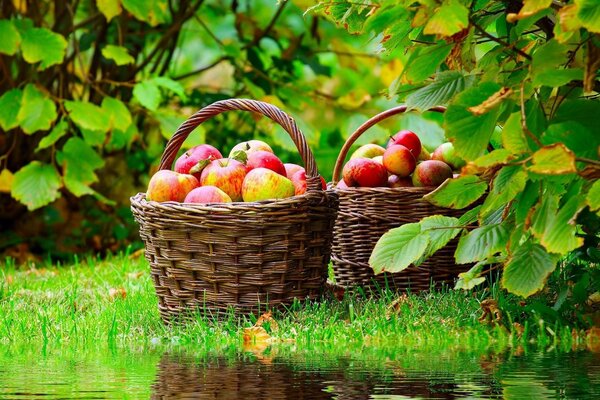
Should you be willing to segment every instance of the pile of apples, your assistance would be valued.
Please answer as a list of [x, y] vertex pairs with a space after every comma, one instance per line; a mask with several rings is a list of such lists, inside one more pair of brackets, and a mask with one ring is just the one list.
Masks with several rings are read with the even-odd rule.
[[436, 187], [449, 178], [453, 178], [454, 174], [453, 170], [459, 170], [466, 163], [456, 155], [452, 143], [448, 142], [443, 143], [430, 155], [422, 145], [418, 135], [409, 130], [401, 130], [391, 137], [386, 148], [375, 144], [367, 144], [360, 147], [352, 154], [350, 160], [345, 165], [342, 172], [342, 180], [337, 184], [337, 188], [362, 187]]
[[[176, 160], [174, 170], [160, 170], [151, 177], [146, 194], [147, 200], [162, 202], [167, 201], [190, 203], [209, 203], [250, 202], [272, 199], [281, 199], [306, 193], [306, 173], [304, 168], [295, 164], [284, 164], [275, 154], [268, 144], [259, 140], [249, 140], [235, 145], [226, 159], [219, 150], [208, 144], [196, 146], [187, 151]], [[321, 177], [324, 190], [326, 184]]]

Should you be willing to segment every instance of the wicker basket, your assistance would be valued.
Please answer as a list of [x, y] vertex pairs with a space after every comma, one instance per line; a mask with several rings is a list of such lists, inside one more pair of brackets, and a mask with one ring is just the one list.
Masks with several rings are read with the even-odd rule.
[[[452, 241], [419, 266], [412, 265], [400, 273], [385, 273], [375, 276], [368, 262], [372, 251], [380, 237], [389, 230], [407, 223], [412, 223], [430, 215], [439, 214], [456, 217], [462, 215], [464, 211], [436, 207], [421, 198], [434, 189], [417, 187], [399, 188], [376, 187], [378, 188], [364, 188], [334, 189], [339, 195], [340, 206], [334, 230], [334, 237], [332, 249], [332, 258], [334, 274], [337, 284], [346, 287], [362, 287], [376, 292], [381, 289], [421, 291], [429, 289], [432, 284], [444, 282], [451, 283], [459, 273], [470, 269], [469, 265], [455, 265], [453, 254], [456, 248], [456, 240]], [[369, 128], [383, 120], [406, 111], [406, 106], [398, 106], [376, 115], [365, 122], [348, 138], [341, 150], [334, 167], [332, 187], [339, 181], [342, 168], [349, 150], [355, 141]], [[428, 111], [445, 112], [445, 107], [434, 107]]]
[[297, 125], [292, 118], [274, 106], [263, 102], [243, 99], [229, 99], [214, 103], [198, 111], [179, 127], [166, 146], [159, 168], [169, 170], [182, 143], [197, 126], [208, 119], [226, 111], [239, 110], [260, 113], [278, 123], [289, 133], [299, 152], [307, 170], [307, 193], [285, 199], [246, 203], [197, 204], [147, 201], [143, 192], [131, 197], [133, 215], [140, 226], [140, 235], [146, 246], [146, 254], [158, 298], [161, 317], [167, 323], [194, 312], [207, 316], [221, 317], [231, 309], [240, 314], [262, 311], [291, 303], [296, 299], [313, 299], [318, 297], [325, 281], [330, 257], [333, 224], [337, 214], [338, 200], [335, 192], [322, 190], [314, 157]]

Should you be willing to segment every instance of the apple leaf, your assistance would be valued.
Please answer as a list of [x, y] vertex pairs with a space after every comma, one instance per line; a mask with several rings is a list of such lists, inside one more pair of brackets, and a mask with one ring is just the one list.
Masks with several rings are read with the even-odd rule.
[[[244, 164], [248, 163], [247, 162], [248, 156], [246, 151], [240, 150], [236, 150], [229, 158], [236, 160]], [[249, 150], [250, 147], [247, 143], [246, 145]]]
[[457, 281], [454, 288], [456, 290], [460, 289], [465, 290], [469, 290], [482, 283], [486, 281], [485, 277], [480, 276], [484, 265], [488, 264], [487, 260], [480, 262], [476, 263], [469, 271], [457, 274], [459, 278]]
[[121, 1], [119, 0], [96, 0], [96, 4], [100, 12], [105, 16], [107, 21], [110, 22], [111, 19], [118, 15], [122, 12]]
[[4, 93], [0, 98], [0, 126], [5, 132], [18, 126], [19, 124], [18, 117], [18, 113], [21, 106], [22, 90], [18, 89], [13, 89]]
[[483, 155], [489, 143], [491, 137], [494, 131], [499, 112], [499, 107], [495, 107], [484, 114], [479, 115], [475, 115], [471, 112], [468, 109], [482, 104], [501, 89], [500, 85], [490, 82], [485, 82], [476, 87], [473, 87], [464, 91], [457, 96], [450, 105], [445, 113], [446, 136], [454, 142], [457, 155], [468, 161], [473, 160]]
[[183, 86], [178, 82], [166, 77], [156, 77], [150, 80], [158, 86], [171, 91], [177, 95], [181, 99], [186, 102], [187, 97], [185, 94], [185, 90]]
[[60, 197], [59, 189], [62, 187], [60, 176], [57, 170], [51, 165], [42, 163], [39, 161], [32, 161], [15, 173], [11, 193], [12, 197], [26, 205], [29, 211], [32, 211], [48, 204]]
[[486, 198], [480, 212], [480, 217], [483, 218], [514, 199], [518, 194], [524, 190], [527, 180], [527, 174], [522, 166], [516, 165], [518, 166], [505, 166], [499, 171], [491, 186], [490, 194]]
[[405, 68], [402, 74], [408, 83], [420, 83], [426, 79], [431, 77], [438, 69], [451, 52], [453, 45], [442, 41], [435, 45], [430, 45], [414, 49], [410, 56]]
[[51, 146], [68, 132], [68, 124], [65, 119], [61, 119], [59, 123], [56, 124], [50, 133], [42, 138], [37, 147], [36, 150], [37, 151], [44, 149]]
[[23, 57], [27, 62], [33, 64], [41, 61], [39, 68], [42, 70], [56, 64], [60, 64], [64, 58], [67, 46], [67, 40], [61, 35], [45, 28], [28, 27], [20, 32], [22, 39], [21, 46]]
[[93, 194], [96, 192], [88, 186], [98, 180], [94, 170], [104, 166], [104, 160], [83, 140], [77, 137], [73, 137], [66, 142], [62, 150], [57, 155], [57, 161], [63, 166], [65, 187], [77, 197], [87, 194]]
[[5, 168], [0, 172], [0, 193], [10, 193], [14, 182], [14, 174], [9, 170]]
[[106, 45], [101, 52], [104, 58], [112, 60], [119, 66], [135, 63], [135, 59], [131, 56], [126, 48], [121, 46], [111, 45]]
[[110, 126], [115, 129], [122, 131], [126, 131], [132, 123], [132, 118], [131, 114], [129, 110], [123, 102], [117, 99], [110, 97], [104, 97], [101, 105], [102, 109], [108, 113], [110, 120]]
[[22, 130], [27, 134], [32, 134], [41, 130], [48, 130], [57, 117], [56, 106], [53, 100], [49, 99], [32, 84], [27, 84], [24, 90], [19, 111], [17, 115], [17, 119]]
[[137, 20], [148, 22], [152, 27], [168, 21], [168, 12], [169, 8], [166, 0], [121, 0], [121, 3], [124, 9], [131, 13]]
[[440, 215], [434, 215], [429, 217], [424, 218], [420, 221], [422, 232], [429, 232], [429, 242], [423, 256], [418, 260], [414, 262], [415, 265], [419, 265], [437, 251], [447, 245], [448, 242], [456, 237], [461, 231], [459, 219], [452, 217], [448, 217]]
[[81, 101], [65, 101], [64, 103], [65, 107], [69, 113], [69, 117], [79, 128], [105, 133], [108, 131], [110, 124], [110, 117], [106, 110], [92, 103]]
[[369, 259], [369, 264], [376, 274], [384, 272], [400, 272], [422, 257], [427, 248], [430, 238], [428, 232], [422, 232], [420, 223], [409, 223], [393, 229], [385, 233], [378, 241]]
[[591, 32], [600, 33], [600, 5], [597, 0], [575, 0], [575, 3], [578, 7], [577, 17], [581, 22], [583, 26]]
[[521, 116], [520, 112], [515, 112], [510, 115], [503, 127], [501, 137], [503, 147], [514, 154], [528, 153], [530, 150], [529, 146], [521, 125]]
[[484, 168], [488, 168], [500, 165], [504, 165], [513, 159], [512, 152], [506, 149], [500, 148], [493, 151], [480, 157], [473, 161], [473, 164], [479, 167]]
[[437, 74], [434, 82], [410, 94], [406, 99], [406, 104], [409, 110], [415, 109], [421, 111], [425, 111], [435, 106], [446, 105], [456, 95], [472, 85], [475, 79], [473, 75], [465, 74], [459, 71], [444, 71]]
[[575, 163], [575, 154], [562, 143], [557, 143], [552, 145], [546, 146], [535, 152], [532, 157], [532, 164], [528, 169], [532, 172], [549, 175], [559, 175], [563, 174], [576, 173], [577, 171]]
[[594, 158], [597, 153], [597, 148], [600, 147], [600, 137], [595, 130], [591, 130], [582, 124], [574, 120], [557, 123], [553, 123], [547, 127], [541, 139], [544, 145], [548, 145], [557, 143], [561, 143], [578, 156], [588, 158]]
[[2, 19], [4, 20], [0, 20], [0, 38], [3, 38], [0, 41], [0, 53], [10, 55], [14, 55], [17, 51], [21, 42], [21, 37], [18, 31], [10, 20]]
[[158, 108], [162, 99], [162, 96], [159, 88], [156, 83], [150, 80], [151, 81], [143, 81], [138, 83], [134, 86], [133, 93], [134, 97], [138, 100], [141, 105], [148, 109], [155, 112]]
[[438, 35], [444, 37], [451, 36], [465, 29], [469, 24], [468, 15], [469, 17], [469, 10], [458, 0], [448, 0], [440, 7], [436, 9], [432, 16], [426, 24], [424, 28], [423, 33], [427, 35]]
[[473, 203], [483, 195], [487, 189], [487, 183], [481, 180], [478, 176], [472, 175], [468, 175], [453, 179], [448, 179], [441, 185], [433, 191], [424, 196], [423, 198], [436, 206], [441, 207], [460, 209], [464, 208]]
[[203, 169], [209, 165], [214, 158], [211, 154], [208, 159], [202, 159], [197, 162], [197, 164], [190, 168], [189, 172], [190, 174], [194, 174], [201, 173]]
[[591, 187], [588, 192], [587, 197], [587, 203], [590, 209], [590, 210], [595, 212], [599, 210], [600, 210], [600, 180], [596, 180]]
[[455, 254], [456, 264], [464, 264], [474, 262], [482, 261], [495, 254], [504, 250], [507, 246], [509, 235], [508, 229], [502, 224], [494, 224], [482, 226], [473, 230], [466, 235], [460, 238]]
[[509, 259], [504, 268], [502, 279], [502, 286], [510, 292], [525, 297], [532, 295], [542, 289], [548, 277], [555, 269], [560, 256], [548, 253], [543, 247], [530, 240], [519, 246]]

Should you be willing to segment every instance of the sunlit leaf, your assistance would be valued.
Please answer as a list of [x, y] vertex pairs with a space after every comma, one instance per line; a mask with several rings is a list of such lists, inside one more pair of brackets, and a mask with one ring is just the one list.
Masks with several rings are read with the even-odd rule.
[[104, 97], [101, 105], [102, 109], [108, 113], [110, 120], [110, 126], [115, 129], [126, 131], [132, 122], [132, 117], [130, 112], [126, 105], [121, 101], [117, 99], [110, 97]]
[[168, 0], [121, 0], [122, 7], [130, 12], [136, 19], [147, 22], [152, 26], [167, 22], [168, 18]]
[[14, 26], [11, 21], [3, 19], [4, 20], [0, 20], [0, 38], [2, 38], [0, 41], [0, 52], [9, 55], [14, 55], [17, 51], [20, 45], [21, 41], [21, 37], [18, 31]]
[[544, 145], [547, 145], [559, 143], [564, 145], [578, 156], [583, 157], [594, 158], [597, 153], [597, 148], [600, 147], [600, 137], [595, 130], [591, 131], [576, 120], [566, 121], [567, 122], [551, 123], [543, 134], [541, 140]]
[[583, 244], [583, 239], [577, 236], [577, 231], [575, 221], [576, 217], [585, 205], [585, 200], [582, 196], [574, 195], [563, 205], [559, 207], [559, 199], [557, 195], [546, 193], [542, 198], [542, 202], [536, 210], [533, 216], [532, 229], [534, 235], [539, 239], [541, 244], [550, 252], [563, 255], [579, 247]]
[[456, 264], [464, 264], [474, 262], [482, 261], [495, 254], [501, 252], [505, 249], [508, 242], [509, 232], [503, 224], [490, 225], [482, 226], [473, 230], [466, 235], [460, 238], [455, 254]]
[[473, 164], [479, 167], [484, 168], [488, 168], [508, 163], [513, 157], [512, 152], [506, 149], [500, 148], [501, 149], [496, 149], [491, 152], [480, 157], [473, 161]]
[[9, 170], [5, 168], [0, 172], [0, 193], [10, 193], [14, 182], [14, 174]]
[[21, 101], [21, 106], [17, 115], [18, 122], [22, 130], [27, 134], [32, 134], [41, 130], [48, 130], [57, 117], [56, 106], [54, 102], [48, 98], [32, 84], [28, 84], [24, 89]]
[[481, 197], [485, 192], [487, 188], [487, 183], [483, 181], [478, 177], [473, 175], [468, 175], [453, 179], [448, 179], [440, 186], [423, 197], [425, 199], [436, 206], [449, 208], [460, 209], [464, 208], [471, 204]]
[[427, 34], [438, 35], [444, 37], [451, 36], [465, 29], [469, 24], [468, 18], [469, 14], [469, 10], [458, 0], [450, 0], [443, 3], [442, 6], [436, 9], [432, 16], [426, 24], [424, 28], [424, 33]]
[[538, 12], [547, 8], [551, 6], [552, 0], [523, 0], [523, 5], [518, 14], [512, 13], [507, 15], [507, 19], [510, 22], [514, 22], [518, 20], [524, 19], [532, 16]]
[[384, 272], [400, 272], [422, 257], [427, 248], [430, 238], [428, 232], [423, 232], [419, 223], [409, 223], [393, 229], [385, 233], [378, 241], [370, 257], [369, 262], [370, 266], [376, 274]]
[[106, 18], [109, 23], [111, 19], [118, 15], [122, 12], [121, 1], [119, 0], [96, 0], [96, 4], [99, 10]]
[[108, 113], [102, 108], [92, 103], [81, 101], [65, 101], [64, 105], [69, 113], [69, 117], [79, 128], [95, 131], [99, 131], [105, 133], [108, 131], [110, 124], [110, 118]]
[[44, 149], [53, 145], [62, 137], [68, 132], [68, 124], [66, 120], [62, 119], [56, 124], [50, 133], [42, 138], [37, 147], [36, 150], [37, 151]]
[[517, 248], [515, 252], [509, 259], [503, 271], [502, 282], [502, 286], [510, 292], [525, 297], [532, 295], [542, 289], [549, 275], [553, 272], [556, 267], [559, 257], [549, 253], [541, 246], [531, 241], [527, 241]]
[[37, 209], [52, 202], [60, 196], [59, 190], [62, 186], [60, 176], [54, 166], [37, 161], [33, 161], [15, 173], [11, 193], [14, 198], [27, 206], [30, 211]]
[[558, 175], [578, 172], [575, 165], [575, 154], [562, 144], [558, 143], [548, 146], [546, 146], [535, 152], [532, 157], [532, 164], [528, 169], [533, 172], [541, 174]]
[[120, 46], [110, 45], [106, 45], [102, 50], [102, 55], [107, 59], [113, 60], [116, 64], [116, 65], [120, 66], [130, 64], [134, 64], [135, 60], [128, 52], [127, 48]]
[[596, 0], [575, 0], [574, 3], [578, 6], [577, 17], [581, 22], [583, 26], [591, 32], [600, 33], [600, 3]]
[[587, 196], [587, 203], [590, 208], [590, 210], [595, 211], [596, 211], [600, 210], [600, 180], [596, 180], [593, 184], [589, 190]]
[[491, 186], [490, 192], [486, 198], [480, 212], [480, 216], [484, 217], [495, 211], [500, 207], [512, 201], [518, 194], [524, 190], [527, 180], [527, 174], [522, 166], [504, 166], [498, 173]]
[[447, 245], [449, 241], [455, 238], [462, 230], [460, 222], [457, 218], [440, 215], [434, 215], [422, 219], [420, 222], [422, 231], [429, 233], [429, 242], [423, 256], [418, 260], [414, 262], [415, 265], [419, 265], [429, 257], [442, 248]]
[[23, 57], [28, 63], [36, 63], [41, 61], [40, 69], [45, 69], [53, 65], [61, 63], [64, 58], [67, 46], [67, 40], [61, 35], [44, 28], [38, 28], [32, 27], [21, 31], [22, 42], [21, 46]]
[[530, 149], [521, 124], [521, 116], [520, 112], [515, 112], [510, 115], [503, 128], [501, 136], [503, 147], [514, 154], [520, 154], [529, 152]]
[[73, 137], [68, 140], [63, 148], [57, 155], [57, 160], [63, 167], [65, 185], [69, 191], [78, 197], [87, 194], [93, 194], [95, 191], [88, 186], [99, 180], [94, 171], [104, 165], [104, 161], [82, 138]]
[[410, 94], [406, 99], [406, 104], [409, 109], [416, 109], [421, 111], [425, 111], [435, 106], [445, 105], [456, 95], [472, 85], [474, 79], [474, 75], [467, 75], [458, 71], [445, 71], [436, 75], [436, 78], [434, 82]]
[[0, 126], [5, 132], [18, 126], [19, 123], [18, 118], [18, 113], [21, 106], [22, 90], [18, 89], [13, 89], [6, 92], [0, 96]]
[[138, 100], [141, 105], [148, 109], [152, 111], [156, 111], [162, 99], [161, 93], [159, 88], [155, 82], [151, 81], [145, 81], [138, 83], [134, 86], [133, 93], [134, 97]]
[[178, 82], [166, 77], [157, 77], [150, 80], [158, 86], [164, 88], [173, 92], [184, 101], [188, 98], [185, 94], [185, 91], [182, 85]]

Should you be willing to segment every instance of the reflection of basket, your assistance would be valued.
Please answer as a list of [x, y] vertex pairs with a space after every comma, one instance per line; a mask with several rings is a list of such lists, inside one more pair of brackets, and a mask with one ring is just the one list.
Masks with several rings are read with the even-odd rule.
[[[380, 187], [368, 188], [334, 189], [339, 194], [340, 206], [334, 230], [334, 237], [332, 251], [333, 266], [336, 283], [343, 286], [360, 286], [373, 289], [386, 287], [396, 290], [410, 289], [416, 291], [429, 289], [432, 283], [452, 282], [458, 273], [468, 270], [470, 266], [455, 266], [453, 255], [456, 248], [456, 239], [441, 249], [418, 267], [412, 265], [402, 272], [390, 274], [386, 273], [375, 276], [368, 262], [372, 251], [379, 238], [390, 229], [409, 223], [418, 222], [421, 218], [436, 214], [456, 217], [462, 215], [464, 211], [436, 207], [421, 198], [433, 188], [393, 188]], [[376, 115], [361, 125], [346, 141], [337, 159], [333, 174], [333, 186], [339, 181], [342, 168], [350, 147], [365, 131], [382, 120], [406, 111], [406, 106], [399, 106]], [[445, 107], [434, 107], [429, 111], [444, 112]]]
[[331, 246], [332, 231], [337, 209], [337, 194], [322, 190], [314, 157], [293, 119], [273, 105], [253, 100], [231, 99], [214, 103], [198, 111], [180, 126], [168, 143], [162, 157], [160, 169], [169, 169], [182, 143], [197, 126], [212, 117], [229, 110], [240, 110], [261, 113], [279, 124], [290, 134], [306, 167], [308, 188], [306, 194], [285, 199], [249, 203], [197, 204], [146, 201], [143, 192], [131, 198], [133, 215], [140, 225], [140, 235], [146, 246], [146, 257], [149, 262], [163, 320], [168, 323], [184, 311], [197, 310], [206, 315], [222, 315], [230, 307], [241, 314], [290, 303], [295, 299], [317, 298], [326, 278]]

